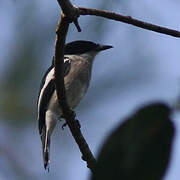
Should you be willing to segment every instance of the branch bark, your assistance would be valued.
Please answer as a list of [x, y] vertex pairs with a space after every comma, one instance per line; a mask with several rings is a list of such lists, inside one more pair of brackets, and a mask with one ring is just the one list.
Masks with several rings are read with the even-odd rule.
[[59, 3], [63, 11], [74, 23], [79, 32], [81, 31], [80, 27], [77, 20], [80, 15], [91, 15], [98, 16], [113, 20], [122, 22], [133, 25], [137, 27], [138, 27], [152, 31], [168, 35], [175, 37], [180, 37], [180, 31], [175, 30], [153, 24], [147, 22], [141, 21], [130, 16], [126, 16], [112, 12], [106, 11], [107, 10], [102, 10], [91, 8], [79, 7], [73, 6], [69, 0], [58, 0]]
[[175, 30], [160, 26], [149, 23], [142, 21], [136, 19], [131, 17], [132, 16], [123, 16], [123, 15], [112, 12], [107, 11], [103, 10], [89, 8], [79, 7], [79, 14], [82, 15], [91, 15], [98, 16], [106, 18], [117, 21], [123, 22], [129, 24], [145, 29], [160, 33], [173, 36], [176, 37], [180, 37], [180, 31]]
[[77, 12], [77, 8], [71, 4], [72, 3], [68, 0], [57, 0], [59, 4], [59, 5], [61, 8], [64, 14], [70, 18], [68, 19], [72, 19], [72, 20], [77, 18], [78, 16]]
[[75, 119], [75, 114], [69, 107], [67, 102], [65, 89], [64, 84], [64, 46], [66, 38], [66, 35], [68, 31], [69, 23], [69, 18], [62, 13], [57, 28], [56, 34], [57, 34], [56, 38], [55, 49], [55, 58], [54, 56], [55, 62], [55, 81], [56, 89], [58, 100], [58, 102], [61, 108], [63, 113], [63, 117], [65, 118], [67, 123], [74, 138], [79, 147], [80, 150], [82, 154], [83, 160], [87, 161], [87, 165], [91, 170], [93, 172], [96, 162], [95, 158], [90, 150], [88, 145], [81, 132], [80, 127], [80, 126]]
[[64, 79], [64, 46], [66, 38], [67, 31], [68, 31], [69, 24], [70, 23], [65, 20], [65, 17], [62, 13], [60, 19], [60, 20], [57, 27], [56, 34], [55, 51], [55, 57], [54, 55], [55, 62], [54, 60], [55, 66], [55, 81], [57, 94], [59, 103], [64, 111], [67, 111], [68, 108], [69, 110], [65, 94]]
[[81, 29], [78, 22], [79, 13], [78, 13], [79, 11], [77, 7], [72, 5], [70, 1], [68, 0], [57, 0], [59, 4], [60, 8], [61, 6], [62, 11], [66, 16], [67, 17], [68, 17], [69, 22], [73, 22], [76, 27], [79, 33], [80, 31], [81, 33]]

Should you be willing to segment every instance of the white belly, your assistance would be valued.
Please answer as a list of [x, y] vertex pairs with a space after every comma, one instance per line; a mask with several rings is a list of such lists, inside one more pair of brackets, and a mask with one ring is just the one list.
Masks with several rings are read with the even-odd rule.
[[[77, 88], [76, 90], [72, 89], [73, 87], [68, 89], [66, 92], [68, 94], [66, 94], [69, 107], [73, 109], [76, 108], [76, 107], [84, 96], [86, 94], [87, 90], [88, 87], [86, 86], [79, 85], [81, 86], [78, 86], [82, 88]], [[48, 109], [50, 111], [54, 114], [57, 119], [61, 119], [60, 118], [62, 114], [62, 111], [59, 105], [57, 97], [56, 91], [54, 92], [49, 104]]]

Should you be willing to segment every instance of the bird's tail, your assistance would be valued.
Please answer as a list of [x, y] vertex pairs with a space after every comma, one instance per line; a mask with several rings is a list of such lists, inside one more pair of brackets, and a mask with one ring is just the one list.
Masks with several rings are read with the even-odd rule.
[[50, 137], [49, 133], [45, 130], [45, 127], [42, 132], [41, 138], [42, 144], [43, 162], [44, 160], [44, 168], [49, 170], [50, 158]]

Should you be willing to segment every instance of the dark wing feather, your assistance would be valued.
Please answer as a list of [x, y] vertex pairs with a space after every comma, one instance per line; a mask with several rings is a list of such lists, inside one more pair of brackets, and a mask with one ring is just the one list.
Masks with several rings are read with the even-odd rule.
[[71, 66], [71, 62], [69, 58], [65, 57], [64, 62], [64, 77], [69, 73]]
[[[39, 103], [39, 99], [40, 100], [39, 107], [38, 117], [39, 117], [38, 121], [39, 125], [39, 132], [41, 135], [42, 131], [43, 126], [44, 128], [45, 122], [45, 114], [48, 107], [49, 102], [53, 93], [55, 89], [55, 86], [54, 79], [51, 79], [44, 90], [43, 89], [43, 93], [41, 99], [41, 101], [39, 98], [40, 98], [40, 94], [43, 87], [45, 83], [46, 79], [46, 78], [48, 74], [52, 69], [54, 67], [53, 62], [52, 64], [48, 69], [44, 76], [43, 77], [43, 78], [41, 82], [40, 89], [38, 97], [38, 101]], [[64, 76], [65, 76], [69, 73], [71, 65], [71, 63], [69, 59], [70, 58], [65, 58], [64, 63]], [[54, 62], [54, 57], [53, 60]]]
[[45, 124], [45, 114], [50, 100], [55, 89], [55, 85], [54, 80], [55, 79], [50, 80], [48, 84], [44, 90], [43, 94], [42, 94], [39, 110], [39, 114], [38, 118], [39, 116], [38, 122], [39, 120], [39, 131], [40, 135], [42, 133], [42, 129]]
[[[40, 100], [39, 99], [40, 93], [45, 83], [46, 78], [48, 74], [51, 70], [53, 67], [53, 65], [51, 65], [46, 72], [43, 77], [40, 85], [40, 88], [38, 96], [38, 101]], [[37, 103], [38, 103], [38, 102], [37, 102]]]

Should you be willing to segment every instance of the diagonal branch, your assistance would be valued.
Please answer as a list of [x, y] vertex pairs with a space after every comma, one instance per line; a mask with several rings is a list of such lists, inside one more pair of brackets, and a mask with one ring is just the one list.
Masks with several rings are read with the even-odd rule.
[[79, 7], [73, 6], [69, 0], [58, 0], [59, 3], [64, 12], [75, 25], [79, 32], [81, 31], [78, 22], [76, 22], [79, 16], [82, 15], [91, 15], [98, 16], [113, 20], [123, 22], [129, 24], [145, 29], [160, 33], [168, 35], [175, 37], [180, 37], [180, 31], [175, 30], [160, 26], [146, 22], [133, 18], [130, 16], [126, 16], [112, 12], [106, 11], [107, 10], [102, 10], [91, 8]]
[[180, 37], [180, 31], [175, 30], [160, 26], [149, 23], [135, 19], [130, 16], [124, 16], [116, 13], [103, 10], [89, 8], [79, 7], [79, 14], [82, 15], [93, 15], [102, 17], [117, 21], [123, 22], [129, 24], [145, 29], [160, 33], [173, 36], [176, 37]]
[[82, 154], [83, 160], [87, 161], [87, 165], [93, 172], [96, 162], [96, 161], [91, 151], [90, 150], [88, 145], [81, 132], [80, 127], [76, 120], [75, 119], [75, 114], [69, 107], [67, 102], [65, 89], [64, 84], [64, 47], [66, 36], [68, 30], [69, 24], [69, 19], [62, 12], [57, 28], [56, 34], [57, 34], [56, 38], [55, 49], [55, 76], [55, 81], [56, 89], [58, 100], [58, 102], [61, 108], [63, 113], [63, 117], [65, 118], [67, 123], [76, 142], [77, 143]]

